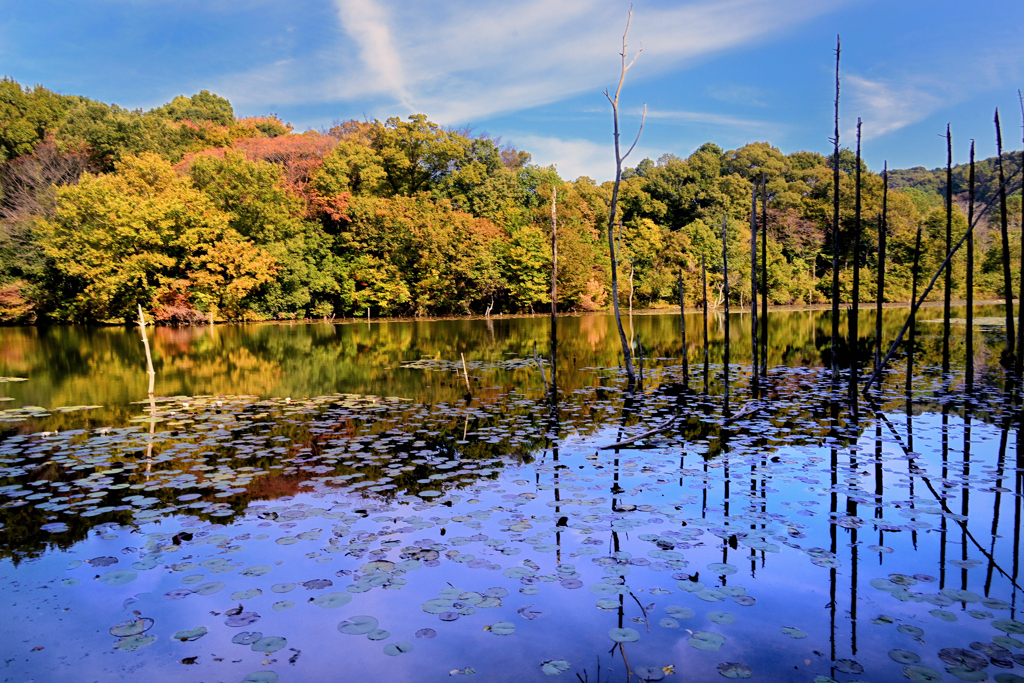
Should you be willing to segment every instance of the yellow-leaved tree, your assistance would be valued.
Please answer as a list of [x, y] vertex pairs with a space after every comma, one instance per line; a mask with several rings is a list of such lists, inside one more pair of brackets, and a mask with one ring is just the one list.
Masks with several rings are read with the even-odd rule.
[[51, 279], [60, 303], [55, 318], [71, 321], [133, 320], [137, 304], [166, 319], [184, 321], [214, 315], [231, 318], [243, 315], [248, 292], [273, 278], [277, 267], [273, 256], [229, 227], [230, 216], [215, 205], [208, 195], [196, 189], [189, 178], [178, 174], [167, 161], [150, 152], [120, 161], [115, 173], [104, 175], [84, 174], [78, 185], [58, 188], [56, 217], [41, 224], [43, 249], [50, 260]]

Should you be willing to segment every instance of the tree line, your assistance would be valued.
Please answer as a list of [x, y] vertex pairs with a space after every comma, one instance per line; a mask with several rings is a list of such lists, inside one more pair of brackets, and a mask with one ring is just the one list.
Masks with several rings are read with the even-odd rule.
[[[558, 269], [557, 303], [561, 311], [601, 310], [612, 303], [607, 239], [612, 185], [584, 177], [564, 181], [554, 169], [534, 165], [529, 154], [486, 135], [439, 126], [422, 115], [368, 122], [349, 121], [324, 130], [297, 133], [275, 116], [236, 119], [230, 101], [205, 91], [149, 111], [133, 110], [0, 80], [0, 321], [8, 323], [118, 322], [134, 318], [138, 304], [159, 321], [171, 323], [362, 316], [415, 316], [531, 312], [551, 305], [551, 201], [556, 196]], [[687, 305], [698, 305], [701, 259], [707, 263], [711, 306], [723, 303], [721, 224], [725, 219], [730, 298], [739, 305], [750, 300], [749, 230], [751, 185], [764, 181], [768, 200], [767, 293], [774, 304], [822, 303], [830, 300], [833, 253], [840, 264], [840, 297], [848, 297], [854, 223], [853, 188], [857, 159], [849, 149], [839, 150], [840, 230], [832, 233], [832, 157], [806, 151], [784, 154], [767, 142], [755, 142], [731, 151], [707, 142], [684, 159], [668, 154], [624, 170], [612, 226], [619, 266], [619, 302], [636, 308], [678, 303], [680, 286]], [[909, 300], [915, 232], [922, 225], [921, 271], [929, 272], [945, 258], [945, 175], [916, 168], [888, 173], [885, 300]], [[978, 296], [1003, 296], [1003, 254], [998, 230], [975, 228], [979, 252], [973, 286]], [[862, 223], [874, 225], [881, 210], [883, 180], [861, 163]], [[858, 258], [869, 273], [878, 266], [876, 231], [864, 229]], [[994, 159], [979, 163], [977, 196], [996, 191]], [[951, 182], [958, 206], [966, 202], [965, 172], [958, 168]], [[1009, 197], [1010, 231], [1020, 231], [1020, 192]], [[965, 296], [965, 260], [954, 261], [954, 293]], [[965, 209], [954, 208], [954, 237], [966, 231]], [[1010, 172], [1020, 166], [1020, 154], [1007, 152], [1002, 159]], [[872, 301], [874, 278], [865, 276], [860, 298]], [[1010, 239], [1010, 264], [1020, 263], [1019, 242]]]

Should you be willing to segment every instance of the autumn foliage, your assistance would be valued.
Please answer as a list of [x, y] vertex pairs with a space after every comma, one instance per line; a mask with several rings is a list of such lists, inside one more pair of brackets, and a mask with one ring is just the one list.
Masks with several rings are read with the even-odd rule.
[[[167, 324], [341, 316], [418, 316], [444, 314], [531, 312], [549, 304], [551, 197], [557, 191], [559, 309], [596, 311], [616, 297], [637, 307], [675, 301], [681, 269], [686, 301], [696, 304], [701, 257], [709, 266], [712, 304], [722, 299], [720, 225], [726, 219], [732, 297], [749, 297], [749, 200], [751, 184], [765, 176], [769, 198], [768, 287], [775, 303], [824, 301], [828, 296], [833, 251], [847, 261], [853, 225], [853, 155], [840, 151], [841, 226], [836, 241], [826, 241], [832, 190], [831, 159], [812, 152], [785, 154], [763, 141], [726, 151], [709, 142], [684, 159], [669, 154], [624, 171], [615, 226], [621, 291], [609, 292], [606, 232], [610, 188], [583, 177], [567, 183], [554, 169], [532, 165], [529, 154], [469, 129], [445, 129], [421, 115], [377, 121], [347, 121], [322, 132], [296, 133], [276, 116], [237, 119], [229, 101], [205, 91], [144, 113], [5, 80], [0, 81], [0, 322], [95, 322], [133, 319], [137, 305]], [[938, 187], [923, 169], [893, 173], [904, 185], [889, 195], [887, 298], [898, 300], [909, 294], [910, 248], [919, 221], [929, 234], [943, 230]], [[982, 290], [999, 291], [1001, 252], [980, 228], [983, 255], [975, 281]], [[863, 215], [878, 213], [881, 197], [881, 179], [864, 169]], [[924, 270], [940, 259], [938, 240], [925, 240]], [[861, 250], [865, 268], [875, 264], [871, 243]], [[1011, 198], [1010, 216], [1019, 216], [1019, 194]]]

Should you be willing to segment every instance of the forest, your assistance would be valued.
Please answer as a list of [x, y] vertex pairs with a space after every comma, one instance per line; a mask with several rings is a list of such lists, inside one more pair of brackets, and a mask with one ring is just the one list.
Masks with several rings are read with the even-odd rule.
[[[612, 293], [606, 225], [613, 184], [582, 177], [570, 181], [531, 162], [531, 154], [468, 128], [445, 128], [420, 115], [376, 121], [347, 121], [319, 131], [296, 132], [278, 117], [237, 118], [229, 101], [206, 90], [148, 111], [127, 108], [0, 80], [0, 323], [118, 323], [135, 318], [138, 305], [163, 324], [326, 318], [528, 313], [550, 307], [552, 200], [557, 224], [558, 309], [591, 312], [608, 307], [614, 294], [623, 306], [643, 308], [678, 304], [680, 282], [687, 305], [700, 304], [701, 261], [707, 265], [710, 306], [723, 302], [721, 224], [726, 223], [730, 299], [738, 305], [750, 300], [749, 246], [752, 187], [764, 185], [768, 238], [767, 288], [773, 304], [829, 303], [834, 254], [840, 265], [840, 299], [847, 302], [852, 281], [856, 155], [845, 147], [839, 152], [840, 226], [832, 238], [833, 158], [810, 150], [786, 154], [763, 140], [730, 151], [706, 142], [684, 159], [671, 154], [641, 161], [623, 173], [614, 228], [619, 269], [619, 292]], [[922, 227], [921, 274], [931, 274], [944, 259], [946, 169], [888, 170], [884, 299], [893, 303], [910, 300], [915, 234]], [[861, 301], [873, 301], [884, 176], [862, 164]], [[995, 215], [976, 227], [975, 297], [1004, 296], [998, 201]], [[1020, 282], [1021, 183], [1015, 180], [1007, 205], [1013, 283]], [[954, 241], [966, 231], [967, 167], [953, 168]], [[998, 157], [977, 163], [976, 201], [983, 205], [998, 191]], [[965, 255], [953, 260], [953, 297], [965, 297]], [[1020, 152], [1002, 154], [1005, 176], [1014, 178], [1022, 165]]]

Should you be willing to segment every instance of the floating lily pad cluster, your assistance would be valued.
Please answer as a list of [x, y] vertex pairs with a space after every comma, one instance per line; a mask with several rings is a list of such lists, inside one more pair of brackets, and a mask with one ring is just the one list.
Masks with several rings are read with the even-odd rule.
[[[1017, 675], [1024, 626], [1013, 606], [1021, 597], [1001, 572], [1012, 549], [1013, 528], [991, 532], [994, 504], [1005, 518], [1020, 501], [1011, 440], [981, 418], [972, 425], [973, 458], [964, 465], [963, 420], [912, 414], [913, 447], [904, 417], [892, 412], [853, 418], [830, 410], [836, 393], [825, 373], [812, 369], [773, 369], [768, 378], [780, 396], [741, 420], [728, 422], [743, 402], [759, 400], [745, 384], [734, 385], [728, 412], [721, 396], [702, 397], [672, 389], [679, 370], [665, 366], [652, 374], [650, 389], [628, 396], [611, 369], [596, 387], [563, 396], [556, 407], [544, 396], [511, 390], [488, 402], [430, 406], [394, 399], [351, 396], [264, 400], [253, 397], [181, 397], [140, 402], [135, 423], [111, 428], [12, 436], [0, 443], [2, 534], [26, 524], [68, 560], [33, 590], [71, 611], [93, 603], [109, 634], [101, 647], [130, 652], [158, 642], [209, 665], [240, 659], [235, 680], [265, 681], [313, 670], [325, 642], [337, 644], [377, 678], [411, 662], [439, 662], [449, 647], [461, 658], [424, 673], [424, 680], [485, 672], [528, 642], [532, 659], [523, 678], [583, 674], [593, 653], [622, 671], [628, 657], [639, 680], [662, 680], [674, 670], [665, 653], [689, 652], [688, 667], [729, 678], [770, 677], [758, 651], [824, 680], [912, 678]], [[836, 633], [849, 628], [856, 604], [860, 639], [883, 644], [887, 659], [861, 661]], [[602, 447], [628, 441], [675, 414], [679, 427], [615, 448]], [[6, 582], [40, 581], [12, 564]], [[945, 566], [929, 554], [949, 543]], [[453, 368], [426, 363], [409, 367], [449, 372]], [[890, 612], [870, 618], [868, 604]], [[823, 631], [830, 617], [842, 627]], [[469, 365], [476, 374], [495, 368]]]

